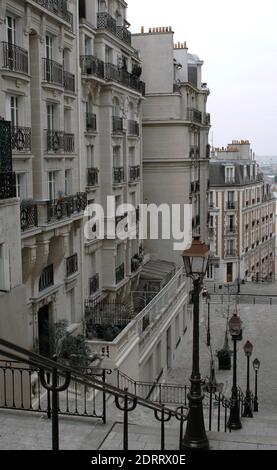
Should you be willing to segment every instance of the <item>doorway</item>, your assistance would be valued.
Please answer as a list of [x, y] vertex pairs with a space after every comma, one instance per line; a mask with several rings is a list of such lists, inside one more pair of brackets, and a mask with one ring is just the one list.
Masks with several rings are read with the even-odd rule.
[[46, 305], [39, 310], [38, 315], [38, 327], [39, 349], [39, 354], [46, 356], [50, 356], [50, 341], [49, 320], [49, 305]]

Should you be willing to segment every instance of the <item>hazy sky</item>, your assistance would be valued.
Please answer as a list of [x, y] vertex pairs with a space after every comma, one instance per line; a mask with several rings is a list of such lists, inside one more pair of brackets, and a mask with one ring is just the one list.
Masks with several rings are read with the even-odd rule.
[[132, 32], [139, 32], [141, 27], [172, 26], [175, 33], [175, 42], [186, 41], [190, 52], [198, 54], [204, 62], [202, 82], [207, 82], [211, 92], [208, 104], [208, 111], [212, 116], [212, 130], [214, 145], [222, 146], [234, 139], [249, 139], [257, 155], [277, 155], [277, 0], [231, 0], [198, 0], [194, 2], [182, 0], [127, 0], [129, 6], [128, 15]]

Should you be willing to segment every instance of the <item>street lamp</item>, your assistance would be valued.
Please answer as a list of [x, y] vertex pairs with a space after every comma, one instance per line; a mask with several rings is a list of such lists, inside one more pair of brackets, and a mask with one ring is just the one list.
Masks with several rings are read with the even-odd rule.
[[250, 383], [250, 372], [249, 365], [251, 354], [252, 356], [253, 347], [252, 343], [248, 340], [244, 346], [244, 351], [247, 358], [247, 381], [246, 396], [244, 406], [243, 417], [248, 417], [252, 418], [253, 416], [251, 402], [251, 395], [249, 381]]
[[237, 430], [242, 428], [240, 417], [239, 404], [238, 400], [237, 379], [237, 350], [236, 343], [241, 331], [241, 321], [238, 315], [235, 312], [229, 322], [229, 330], [232, 337], [233, 343], [233, 377], [232, 396], [231, 398], [232, 402], [232, 406], [230, 411], [230, 415], [228, 423], [228, 427], [231, 429]]
[[182, 445], [182, 449], [192, 449], [196, 450], [205, 449], [209, 449], [209, 444], [206, 433], [205, 428], [203, 412], [203, 394], [201, 388], [201, 378], [199, 364], [199, 299], [203, 280], [206, 273], [210, 252], [209, 247], [201, 241], [199, 236], [195, 236], [190, 249], [184, 251], [183, 258], [186, 274], [193, 282], [193, 349], [192, 372], [190, 380], [191, 384], [190, 391], [188, 395], [189, 404], [189, 408], [186, 431]]
[[258, 404], [257, 387], [257, 377], [260, 366], [260, 361], [256, 358], [253, 362], [253, 366], [255, 373], [255, 388], [254, 405], [254, 409], [253, 407], [254, 412], [258, 412]]

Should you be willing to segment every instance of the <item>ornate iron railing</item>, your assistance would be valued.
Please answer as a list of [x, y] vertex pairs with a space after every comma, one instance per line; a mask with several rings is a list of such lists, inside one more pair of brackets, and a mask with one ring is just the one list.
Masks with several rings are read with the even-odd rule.
[[98, 273], [93, 276], [93, 277], [89, 279], [89, 288], [90, 296], [94, 295], [99, 289], [100, 285], [99, 280], [99, 275]]
[[49, 83], [52, 83], [64, 87], [64, 77], [63, 66], [60, 64], [54, 61], [47, 58], [42, 58], [43, 64], [43, 68], [44, 72], [43, 79]]
[[87, 186], [94, 186], [98, 185], [99, 180], [98, 177], [99, 172], [98, 168], [90, 168], [88, 169], [87, 170]]
[[90, 113], [86, 113], [86, 130], [89, 131], [96, 131], [97, 129], [97, 119], [96, 114]]
[[124, 183], [125, 179], [124, 167], [114, 167], [113, 170], [113, 180], [114, 184], [119, 184]]
[[140, 134], [140, 129], [139, 124], [138, 122], [133, 120], [129, 120], [128, 123], [128, 130], [130, 135], [139, 136]]
[[188, 108], [187, 111], [187, 120], [197, 124], [202, 124], [202, 112], [194, 108]]
[[125, 268], [124, 263], [115, 269], [115, 276], [116, 284], [118, 284], [125, 279]]
[[74, 134], [68, 133], [63, 132], [65, 131], [46, 130], [46, 152], [65, 153], [74, 153], [75, 149], [75, 138]]
[[17, 151], [24, 151], [31, 152], [32, 142], [32, 133], [31, 128], [27, 127], [21, 127], [17, 126], [15, 127], [11, 127], [11, 140], [12, 150]]
[[69, 72], [65, 71], [63, 72], [64, 78], [64, 87], [66, 91], [75, 92], [75, 75]]
[[116, 36], [121, 40], [127, 44], [131, 46], [131, 41], [132, 43], [131, 37], [132, 39], [131, 33], [126, 27], [122, 26], [117, 26], [116, 29]]
[[80, 57], [80, 61], [81, 69], [83, 74], [92, 75], [96, 76], [96, 77], [104, 79], [105, 75], [105, 63], [97, 58], [91, 55], [84, 55]]
[[67, 5], [67, 0], [34, 0], [37, 4], [45, 8], [51, 12], [55, 14], [70, 24], [70, 30], [73, 31], [73, 17], [72, 13], [68, 11]]
[[117, 35], [117, 31], [116, 20], [108, 13], [104, 12], [102, 13], [98, 13], [97, 16], [97, 28], [100, 29], [104, 29], [114, 34], [115, 35]]
[[28, 74], [28, 52], [24, 49], [14, 44], [6, 42], [2, 42], [2, 46], [3, 62], [2, 64], [3, 68], [13, 71], [21, 73]]
[[123, 132], [123, 118], [119, 117], [113, 116], [112, 122], [112, 126], [113, 132]]
[[129, 179], [131, 182], [134, 181], [138, 181], [140, 178], [140, 166], [138, 165], [134, 166], [130, 166], [129, 169]]
[[54, 269], [53, 264], [44, 268], [39, 281], [39, 292], [45, 290], [54, 285]]
[[30, 229], [34, 228], [38, 226], [38, 215], [37, 204], [32, 201], [22, 201], [21, 204], [20, 208], [21, 230], [23, 232]]
[[0, 200], [3, 199], [13, 198], [16, 197], [16, 178], [15, 173], [11, 172], [1, 172], [0, 170]]
[[76, 195], [64, 197], [58, 200], [50, 201], [47, 202], [47, 221], [48, 223], [65, 218], [70, 217], [74, 214], [84, 211], [87, 205], [87, 193], [77, 193]]
[[71, 256], [66, 259], [66, 276], [69, 277], [78, 272], [78, 255], [77, 253]]

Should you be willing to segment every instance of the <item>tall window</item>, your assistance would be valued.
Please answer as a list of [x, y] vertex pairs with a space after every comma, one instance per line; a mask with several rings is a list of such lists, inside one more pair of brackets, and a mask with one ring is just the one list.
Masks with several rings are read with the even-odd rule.
[[5, 19], [5, 28], [6, 42], [8, 42], [10, 44], [15, 44], [16, 42], [16, 22], [15, 18], [11, 17], [12, 16], [7, 16]]
[[26, 173], [17, 173], [16, 176], [16, 196], [22, 200], [25, 199], [27, 199], [27, 177]]
[[18, 103], [18, 97], [14, 96], [11, 96], [10, 99], [10, 114], [11, 126], [13, 127], [17, 127], [18, 125], [19, 118]]
[[227, 250], [228, 254], [232, 255], [234, 253], [235, 247], [234, 240], [227, 240]]
[[117, 146], [113, 148], [113, 164], [114, 168], [117, 168], [121, 166], [121, 161], [120, 148], [121, 147]]
[[54, 59], [53, 58], [53, 37], [48, 35], [46, 35], [45, 48], [46, 46], [46, 58], [50, 60]]
[[55, 200], [56, 196], [57, 174], [57, 172], [55, 171], [50, 171], [48, 174], [48, 194], [49, 200]]
[[129, 150], [129, 166], [135, 166], [136, 162], [135, 161], [135, 147], [130, 147]]
[[64, 130], [66, 133], [70, 133], [71, 131], [71, 110], [69, 109], [65, 109], [64, 112]]
[[65, 71], [69, 71], [70, 69], [70, 53], [69, 49], [63, 49], [63, 67]]
[[71, 169], [67, 169], [66, 171], [65, 169], [65, 195], [71, 195], [72, 193], [72, 171]]
[[94, 146], [90, 145], [88, 146], [87, 147], [87, 168], [93, 168], [95, 167], [94, 162]]
[[214, 274], [213, 269], [213, 265], [210, 263], [209, 262], [207, 269], [207, 273], [206, 275], [207, 279], [213, 279]]
[[53, 131], [55, 127], [54, 123], [55, 117], [55, 105], [51, 104], [48, 104], [47, 107], [47, 130], [49, 131]]
[[90, 37], [86, 36], [85, 37], [85, 55], [91, 55], [92, 53], [92, 41]]

